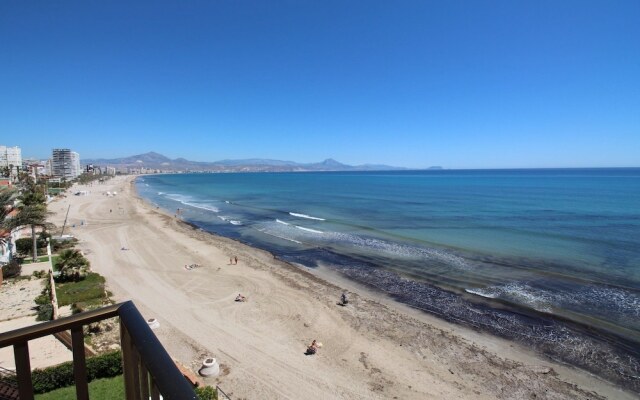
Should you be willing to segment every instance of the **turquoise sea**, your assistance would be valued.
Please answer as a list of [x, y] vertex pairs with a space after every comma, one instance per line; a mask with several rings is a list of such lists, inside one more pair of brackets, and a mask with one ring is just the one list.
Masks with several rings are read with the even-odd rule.
[[281, 259], [310, 267], [325, 266], [347, 277], [374, 288], [412, 306], [453, 321], [528, 344], [550, 356], [586, 368], [637, 389], [640, 361], [640, 169], [463, 170], [371, 172], [188, 174], [143, 176], [135, 182], [141, 197], [172, 212], [180, 208], [183, 219], [203, 229], [270, 251]]

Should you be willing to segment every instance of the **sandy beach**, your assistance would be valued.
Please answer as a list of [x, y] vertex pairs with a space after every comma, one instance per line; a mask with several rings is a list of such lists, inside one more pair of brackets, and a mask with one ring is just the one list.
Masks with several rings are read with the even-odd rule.
[[[79, 247], [91, 262], [92, 269], [106, 277], [108, 288], [117, 302], [132, 299], [146, 318], [157, 318], [161, 325], [155, 332], [172, 357], [196, 371], [205, 357], [216, 357], [223, 370], [221, 377], [205, 379], [208, 384], [217, 383], [235, 399], [534, 399], [632, 399], [637, 397], [576, 369], [551, 362], [518, 345], [447, 323], [399, 304], [322, 271], [310, 271], [279, 261], [267, 252], [197, 230], [136, 197], [132, 177], [117, 177], [103, 185], [77, 186], [70, 190], [89, 190], [88, 196], [69, 196], [50, 203], [51, 221], [61, 228], [67, 209], [71, 204], [66, 231], [80, 239]], [[306, 347], [314, 338], [324, 345], [313, 357], [304, 355]], [[349, 289], [351, 302], [346, 308], [336, 304], [344, 289]], [[233, 300], [239, 292], [248, 297], [248, 302], [238, 303]], [[118, 191], [117, 197], [106, 197], [106, 191]], [[238, 256], [238, 265], [229, 264], [232, 256]], [[186, 270], [184, 265], [199, 264], [198, 268]]]

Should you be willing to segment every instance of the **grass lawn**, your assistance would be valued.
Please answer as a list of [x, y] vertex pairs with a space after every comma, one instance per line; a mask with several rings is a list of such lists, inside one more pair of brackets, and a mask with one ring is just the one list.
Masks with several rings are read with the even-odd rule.
[[[28, 256], [22, 260], [22, 264], [25, 265], [33, 263], [32, 258], [33, 257]], [[38, 257], [36, 262], [47, 262], [48, 260], [48, 255], [43, 255], [45, 256], [40, 256]], [[58, 255], [52, 255], [52, 265], [56, 266], [55, 265], [57, 261], [58, 257]]]
[[[23, 259], [22, 264], [29, 264], [33, 263], [33, 258], [30, 256], [28, 256]], [[48, 255], [43, 255], [45, 256], [38, 256], [36, 262], [44, 262], [48, 261]], [[52, 256], [52, 261], [54, 264], [55, 266], [56, 257], [58, 256]]]
[[73, 303], [98, 303], [105, 298], [105, 291], [104, 287], [105, 279], [100, 275], [95, 273], [89, 272], [84, 279], [78, 282], [55, 283], [57, 296], [59, 306], [69, 305]]
[[[89, 395], [92, 400], [100, 400], [123, 399], [125, 398], [124, 383], [122, 375], [111, 378], [98, 379], [89, 383]], [[44, 394], [35, 395], [35, 400], [75, 400], [76, 398], [75, 386], [55, 390]]]

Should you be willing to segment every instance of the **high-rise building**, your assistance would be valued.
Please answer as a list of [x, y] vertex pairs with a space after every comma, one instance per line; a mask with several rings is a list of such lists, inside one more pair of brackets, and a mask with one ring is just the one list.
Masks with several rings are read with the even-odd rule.
[[68, 149], [53, 149], [51, 165], [52, 169], [52, 175], [56, 178], [62, 178], [68, 180], [74, 179], [82, 173], [80, 165], [80, 159], [79, 154]]
[[14, 147], [0, 146], [0, 168], [11, 167], [10, 175], [14, 177], [17, 176], [18, 169], [22, 167], [22, 158], [21, 151], [20, 147], [16, 146]]

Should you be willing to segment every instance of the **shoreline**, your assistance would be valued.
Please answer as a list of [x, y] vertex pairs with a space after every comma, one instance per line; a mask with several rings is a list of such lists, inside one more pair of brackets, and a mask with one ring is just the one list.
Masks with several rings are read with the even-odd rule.
[[[158, 330], [158, 336], [172, 355], [193, 366], [197, 356], [214, 353], [230, 372], [219, 379], [223, 388], [230, 389], [235, 395], [255, 397], [259, 394], [276, 398], [305, 398], [320, 393], [337, 398], [509, 398], [529, 393], [548, 398], [566, 397], [593, 398], [593, 391], [610, 398], [636, 398], [633, 393], [625, 392], [580, 370], [557, 364], [528, 353], [519, 345], [441, 320], [358, 288], [353, 287], [353, 305], [343, 309], [334, 304], [345, 284], [321, 270], [302, 269], [280, 260], [274, 260], [270, 253], [175, 220], [136, 195], [132, 177], [128, 177], [104, 186], [125, 185], [118, 199], [91, 194], [94, 199], [72, 198], [81, 210], [79, 218], [88, 221], [88, 226], [72, 228], [95, 269], [107, 277], [107, 283], [117, 298], [132, 298], [146, 316], [163, 309], [156, 302], [178, 300], [179, 306], [167, 305], [168, 310], [189, 315], [159, 317], [165, 329]], [[260, 372], [245, 365], [256, 354], [242, 351], [220, 335], [212, 343], [204, 332], [220, 327], [259, 353], [268, 355]], [[236, 304], [227, 304], [227, 297], [237, 291], [230, 281], [249, 294], [251, 301], [245, 306], [258, 307], [257, 322], [242, 315]], [[185, 272], [180, 265], [152, 253], [168, 248], [184, 257], [189, 256], [204, 267]], [[302, 357], [296, 349], [288, 355], [291, 346], [301, 347], [316, 336], [326, 344], [317, 358]], [[115, 202], [125, 218], [111, 221], [103, 214]], [[211, 307], [201, 307], [190, 295], [192, 284], [197, 292], [205, 287], [211, 290], [194, 296], [200, 301], [209, 301]], [[229, 252], [240, 254], [239, 266], [227, 266]], [[159, 295], [144, 285], [149, 279], [166, 290]], [[137, 229], [158, 237], [141, 239], [132, 233]], [[151, 252], [137, 246], [141, 241], [150, 242]], [[280, 389], [268, 384], [269, 380], [287, 383]], [[130, 245], [132, 252], [116, 252], [123, 245]], [[293, 310], [284, 317], [277, 307]], [[299, 373], [293, 374], [282, 363], [293, 366]], [[120, 207], [120, 200], [128, 198], [133, 201]], [[265, 285], [275, 288], [265, 297]], [[110, 243], [108, 239], [124, 241], [128, 243]], [[261, 334], [260, 330], [270, 331], [267, 337]], [[90, 190], [101, 190], [99, 185]]]
[[[512, 344], [531, 347], [538, 355], [562, 364], [580, 369], [632, 391], [640, 392], [640, 383], [636, 378], [640, 357], [637, 350], [637, 342], [620, 332], [594, 327], [585, 322], [572, 320], [562, 315], [556, 315], [518, 306], [500, 299], [486, 299], [409, 278], [369, 263], [370, 268], [358, 267], [362, 262], [322, 248], [313, 258], [285, 255], [278, 260], [297, 266], [313, 274], [321, 260], [329, 253], [330, 265], [325, 276], [330, 281], [332, 276], [344, 278], [368, 288], [370, 293], [376, 293], [376, 299], [385, 296], [393, 302], [404, 305], [451, 324], [501, 338]], [[217, 237], [223, 237], [236, 243], [271, 253], [269, 246], [247, 243], [240, 237], [228, 236], [209, 231], [205, 222], [180, 218], [183, 223]], [[162, 206], [151, 203], [170, 218], [173, 213]], [[152, 202], [137, 194], [142, 201]]]

